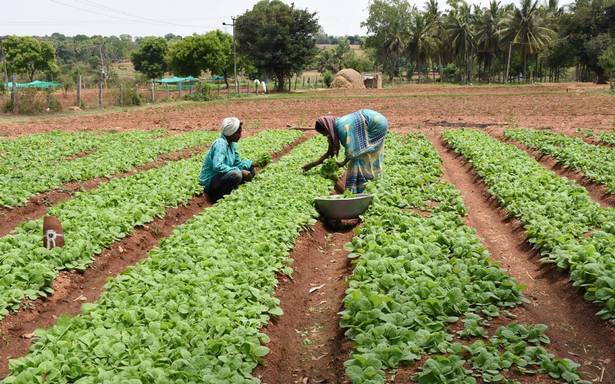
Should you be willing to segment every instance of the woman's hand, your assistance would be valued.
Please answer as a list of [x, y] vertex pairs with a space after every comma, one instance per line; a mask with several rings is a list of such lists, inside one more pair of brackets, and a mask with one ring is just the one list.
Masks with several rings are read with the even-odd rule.
[[347, 158], [346, 158], [344, 160], [340, 162], [336, 162], [337, 167], [339, 168], [343, 167], [348, 163], [349, 159]]

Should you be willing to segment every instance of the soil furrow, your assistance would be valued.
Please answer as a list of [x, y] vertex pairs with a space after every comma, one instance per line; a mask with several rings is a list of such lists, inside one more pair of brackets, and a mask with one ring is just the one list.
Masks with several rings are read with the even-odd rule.
[[41, 217], [46, 214], [48, 208], [72, 198], [75, 192], [93, 190], [102, 184], [111, 180], [130, 176], [137, 173], [160, 167], [170, 162], [185, 159], [205, 151], [208, 146], [205, 145], [198, 146], [160, 155], [156, 160], [134, 168], [129, 171], [117, 173], [107, 177], [101, 177], [83, 181], [69, 182], [54, 190], [38, 194], [34, 196], [23, 206], [12, 208], [0, 208], [0, 236], [4, 236], [10, 233], [15, 227], [24, 222]]
[[532, 149], [519, 142], [512, 140], [507, 140], [501, 133], [487, 130], [492, 136], [503, 142], [511, 144], [524, 151], [533, 157], [544, 167], [549, 170], [554, 172], [558, 175], [574, 181], [585, 188], [589, 193], [592, 199], [604, 208], [615, 207], [615, 195], [608, 193], [606, 186], [596, 183], [589, 179], [581, 172], [566, 168], [558, 163], [556, 159], [537, 150]]
[[[566, 272], [559, 271], [551, 265], [540, 263], [538, 254], [529, 243], [521, 225], [517, 220], [508, 219], [505, 212], [489, 194], [486, 187], [479, 177], [475, 175], [470, 165], [445, 146], [440, 137], [440, 131], [435, 131], [429, 134], [429, 138], [443, 160], [444, 179], [456, 186], [460, 190], [468, 211], [466, 223], [477, 231], [479, 237], [493, 257], [517, 282], [526, 286], [524, 293], [531, 302], [512, 311], [518, 316], [517, 321], [531, 323], [543, 323], [549, 327], [548, 334], [551, 339], [550, 350], [560, 357], [573, 359], [581, 364], [588, 379], [606, 383], [615, 383], [615, 328], [613, 324], [599, 319], [595, 314], [600, 308], [583, 300], [583, 293], [571, 286]], [[597, 380], [602, 376], [602, 381]]]
[[[8, 360], [26, 354], [32, 342], [34, 330], [41, 328], [47, 328], [53, 325], [61, 315], [75, 316], [79, 313], [82, 304], [94, 302], [103, 294], [107, 280], [120, 274], [127, 268], [144, 259], [150, 251], [159, 244], [162, 239], [169, 236], [177, 226], [185, 223], [211, 205], [205, 195], [199, 195], [179, 207], [166, 209], [164, 216], [133, 231], [129, 236], [114, 244], [95, 259], [85, 271], [65, 271], [60, 273], [53, 285], [54, 293], [46, 298], [24, 303], [19, 310], [12, 313], [0, 321], [0, 379], [8, 374]], [[300, 137], [281, 151], [272, 155], [272, 163], [276, 161], [313, 135], [309, 134]]]
[[283, 316], [272, 322], [263, 330], [271, 339], [269, 345], [270, 351], [263, 364], [256, 369], [254, 374], [267, 384], [291, 383], [345, 383], [343, 362], [348, 358], [351, 346], [339, 324], [340, 319], [338, 313], [344, 308], [342, 303], [346, 287], [345, 279], [351, 272], [351, 266], [343, 245], [353, 238], [351, 227], [336, 229], [331, 229], [319, 221], [311, 230], [302, 234], [290, 255], [294, 262], [292, 280], [283, 275], [279, 277], [279, 284], [275, 296], [280, 299], [282, 308], [284, 312]]

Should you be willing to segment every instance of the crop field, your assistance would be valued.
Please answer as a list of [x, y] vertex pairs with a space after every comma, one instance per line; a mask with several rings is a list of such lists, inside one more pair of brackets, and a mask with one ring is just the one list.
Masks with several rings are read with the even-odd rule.
[[[417, 86], [373, 91], [337, 91], [272, 95], [225, 102], [169, 104], [114, 111], [31, 118], [0, 117], [0, 315], [0, 384], [205, 383], [502, 384], [615, 383], [615, 98], [593, 88], [568, 85], [512, 87]], [[334, 193], [334, 176], [318, 167], [304, 173], [300, 167], [324, 153], [328, 142], [313, 131], [287, 129], [287, 125], [310, 128], [318, 115], [348, 113], [363, 107], [381, 111], [392, 123], [385, 142], [385, 172], [366, 186], [374, 200], [360, 221], [331, 226], [316, 211], [313, 198]], [[226, 115], [236, 115], [245, 121], [244, 135], [238, 145], [241, 156], [255, 161], [258, 176], [215, 203], [208, 201], [197, 181], [204, 153], [219, 134], [215, 126]], [[63, 226], [66, 246], [49, 250], [42, 247], [42, 225], [45, 214], [58, 217]]]

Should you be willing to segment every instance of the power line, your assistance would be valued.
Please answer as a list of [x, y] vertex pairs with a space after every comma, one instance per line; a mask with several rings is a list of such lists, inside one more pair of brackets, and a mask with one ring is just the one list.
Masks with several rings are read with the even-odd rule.
[[[169, 22], [153, 19], [143, 17], [118, 10], [93, 2], [85, 0], [87, 3], [91, 3], [90, 8], [86, 8], [58, 0], [49, 0], [52, 2], [67, 7], [88, 13], [105, 16], [114, 20], [118, 21], [155, 24], [159, 25], [162, 24], [179, 27], [192, 28], [203, 28], [203, 26], [189, 25]], [[114, 14], [104, 9], [108, 9], [116, 13]], [[93, 7], [98, 9], [90, 9]]]
[[98, 3], [94, 1], [90, 0], [81, 0], [87, 3], [92, 7], [100, 9], [104, 9], [112, 12], [118, 14], [124, 15], [130, 17], [137, 18], [147, 22], [170, 25], [175, 26], [196, 28], [200, 28], [200, 26], [181, 24], [170, 22], [163, 20], [154, 19], [141, 16], [130, 13]]

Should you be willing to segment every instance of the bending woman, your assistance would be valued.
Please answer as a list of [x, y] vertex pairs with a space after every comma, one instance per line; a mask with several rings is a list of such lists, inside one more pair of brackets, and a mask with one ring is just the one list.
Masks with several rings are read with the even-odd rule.
[[341, 144], [345, 149], [345, 160], [337, 163], [340, 168], [348, 163], [345, 188], [354, 193], [362, 193], [366, 183], [381, 174], [384, 155], [384, 140], [388, 130], [388, 121], [383, 115], [375, 111], [367, 109], [363, 109], [339, 118], [331, 116], [322, 116], [315, 122], [315, 130], [328, 138], [329, 145], [327, 151], [321, 158], [304, 166], [302, 170], [306, 171], [322, 163], [329, 157], [337, 157]]

